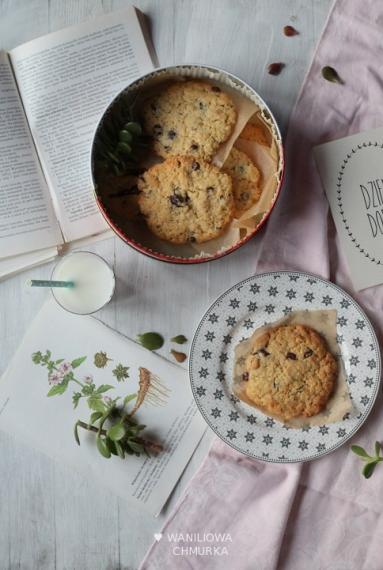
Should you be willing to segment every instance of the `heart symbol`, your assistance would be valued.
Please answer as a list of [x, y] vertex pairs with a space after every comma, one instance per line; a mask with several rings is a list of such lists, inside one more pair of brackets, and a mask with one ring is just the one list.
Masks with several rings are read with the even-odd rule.
[[159, 542], [162, 538], [163, 534], [161, 533], [154, 533], [154, 537], [157, 542]]

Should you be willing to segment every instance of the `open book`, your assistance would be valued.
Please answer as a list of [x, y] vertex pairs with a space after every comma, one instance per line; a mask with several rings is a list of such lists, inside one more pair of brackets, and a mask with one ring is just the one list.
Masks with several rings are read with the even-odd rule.
[[20, 270], [53, 258], [64, 245], [97, 236], [107, 236], [108, 227], [98, 210], [93, 193], [90, 168], [91, 144], [95, 130], [103, 112], [115, 95], [137, 77], [153, 69], [154, 53], [145, 38], [145, 30], [141, 27], [142, 15], [132, 6], [122, 12], [115, 12], [76, 26], [33, 40], [6, 53], [0, 51], [0, 278]]

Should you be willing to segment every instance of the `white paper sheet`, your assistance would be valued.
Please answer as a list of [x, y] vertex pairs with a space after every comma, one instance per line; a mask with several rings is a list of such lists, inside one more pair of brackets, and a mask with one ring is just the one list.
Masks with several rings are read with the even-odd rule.
[[[163, 506], [195, 449], [206, 427], [197, 409], [192, 396], [187, 372], [182, 368], [145, 349], [132, 341], [127, 339], [92, 317], [77, 316], [67, 313], [50, 300], [44, 306], [32, 324], [5, 374], [0, 380], [0, 428], [54, 458], [69, 464], [93, 480], [97, 480], [128, 501], [157, 515]], [[91, 375], [95, 385], [108, 384], [114, 387], [103, 395], [124, 396], [138, 391], [139, 367], [144, 367], [159, 377], [162, 388], [166, 393], [163, 406], [144, 404], [137, 412], [136, 420], [148, 426], [142, 436], [162, 443], [164, 450], [156, 456], [128, 456], [123, 460], [114, 456], [109, 459], [102, 457], [96, 449], [94, 434], [80, 428], [81, 447], [76, 444], [73, 433], [74, 423], [79, 419], [88, 421], [91, 412], [84, 397], [74, 410], [72, 403], [73, 394], [82, 388], [72, 380], [63, 394], [46, 397], [52, 385], [48, 383], [47, 369], [32, 362], [33, 352], [51, 350], [52, 359], [64, 359], [69, 362], [84, 356], [88, 357], [81, 365], [73, 369], [76, 378], [83, 384], [86, 376]], [[128, 367], [129, 378], [118, 382], [112, 372], [118, 364]], [[103, 351], [110, 358], [103, 369], [94, 365], [94, 354]]]

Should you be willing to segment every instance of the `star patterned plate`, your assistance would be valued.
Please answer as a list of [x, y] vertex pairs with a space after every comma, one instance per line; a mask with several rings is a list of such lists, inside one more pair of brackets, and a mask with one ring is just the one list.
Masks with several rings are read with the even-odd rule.
[[[380, 350], [372, 325], [358, 304], [346, 293], [336, 285], [315, 276], [304, 273], [288, 271], [267, 273], [250, 277], [231, 288], [219, 297], [208, 310], [199, 324], [192, 343], [190, 358], [190, 379], [195, 400], [205, 420], [218, 436], [233, 448], [252, 457], [273, 462], [300, 462], [318, 458], [337, 449], [356, 433], [370, 413], [378, 392], [381, 370]], [[294, 429], [286, 426], [236, 398], [231, 391], [235, 347], [242, 339], [247, 338], [258, 328], [265, 324], [271, 324], [291, 312], [304, 309], [337, 309], [337, 337], [346, 373], [348, 386], [354, 409], [343, 417], [342, 421], [325, 425]]]

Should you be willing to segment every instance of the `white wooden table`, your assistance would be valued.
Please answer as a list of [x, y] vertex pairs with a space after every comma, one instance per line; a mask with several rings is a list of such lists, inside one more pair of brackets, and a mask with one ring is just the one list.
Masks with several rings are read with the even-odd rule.
[[[161, 516], [157, 520], [141, 513], [102, 488], [0, 432], [0, 569], [44, 570], [48, 569], [103, 570], [136, 570], [156, 532], [205, 456], [212, 437], [211, 433], [206, 434]], [[234, 73], [255, 87], [273, 110], [283, 131], [329, 9], [330, 0], [136, 0], [135, 4], [149, 16], [154, 45], [162, 65], [185, 62], [198, 62], [216, 65]], [[168, 337], [183, 333], [190, 339], [201, 315], [218, 294], [238, 281], [253, 273], [262, 236], [258, 236], [240, 250], [218, 261], [193, 267], [174, 266], [146, 258], [116, 239], [107, 240], [90, 248], [102, 255], [113, 265], [117, 278], [117, 291], [112, 303], [98, 315], [106, 323], [129, 336], [150, 330], [158, 330]], [[8, 49], [34, 38], [103, 13], [124, 7], [125, 1], [98, 0], [0, 0], [0, 48]], [[24, 284], [27, 278], [48, 277], [52, 266], [47, 265], [0, 283], [0, 374], [4, 370], [30, 322], [48, 295], [44, 290], [27, 290]], [[280, 76], [273, 77], [264, 72], [267, 64], [274, 61], [286, 62], [286, 67]], [[286, 24], [293, 24], [301, 33], [296, 38], [286, 38], [281, 31]], [[162, 353], [168, 355], [169, 347], [165, 346]]]

